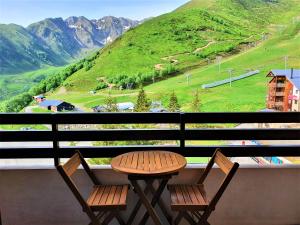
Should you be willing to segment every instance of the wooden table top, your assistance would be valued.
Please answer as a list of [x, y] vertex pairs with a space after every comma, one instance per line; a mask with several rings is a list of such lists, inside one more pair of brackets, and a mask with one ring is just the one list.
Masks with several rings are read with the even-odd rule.
[[111, 165], [114, 170], [124, 173], [132, 175], [163, 175], [175, 173], [185, 167], [187, 163], [186, 159], [182, 156], [176, 153], [164, 151], [142, 151], [138, 152], [131, 152], [120, 155], [112, 159]]

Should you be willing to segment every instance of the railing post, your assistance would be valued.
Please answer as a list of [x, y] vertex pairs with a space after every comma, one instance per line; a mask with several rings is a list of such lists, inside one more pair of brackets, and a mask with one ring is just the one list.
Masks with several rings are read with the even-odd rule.
[[56, 123], [52, 123], [53, 140], [53, 144], [54, 158], [54, 162], [55, 166], [58, 166], [60, 163], [59, 152], [58, 135], [58, 125]]
[[184, 150], [185, 146], [185, 113], [182, 113], [181, 111], [180, 116], [180, 149], [183, 150]]

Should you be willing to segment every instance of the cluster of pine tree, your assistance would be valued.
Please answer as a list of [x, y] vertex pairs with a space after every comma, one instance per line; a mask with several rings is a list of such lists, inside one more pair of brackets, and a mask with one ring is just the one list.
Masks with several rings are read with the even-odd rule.
[[[151, 106], [151, 102], [149, 98], [147, 96], [145, 91], [142, 87], [139, 91], [136, 103], [134, 107], [134, 112], [149, 112]], [[169, 102], [167, 108], [169, 112], [180, 112], [181, 107], [179, 103], [178, 99], [174, 91], [170, 94], [169, 98]], [[114, 98], [110, 95], [105, 99], [104, 103], [106, 107], [107, 112], [118, 112], [118, 110], [116, 98]], [[194, 112], [199, 112], [200, 110], [201, 103], [199, 97], [199, 92], [197, 89], [194, 94], [192, 103], [191, 104], [191, 111]]]

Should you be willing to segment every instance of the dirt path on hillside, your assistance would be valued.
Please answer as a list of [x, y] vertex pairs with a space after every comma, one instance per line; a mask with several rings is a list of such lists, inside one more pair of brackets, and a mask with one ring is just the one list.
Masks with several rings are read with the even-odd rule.
[[194, 52], [195, 53], [196, 53], [202, 50], [207, 48], [211, 45], [217, 42], [215, 41], [210, 41], [207, 45], [196, 49]]
[[[190, 52], [181, 52], [183, 53], [178, 53], [170, 56], [162, 57], [161, 60], [170, 62], [170, 63], [174, 64], [178, 64], [179, 62], [179, 60], [174, 57], [176, 57], [182, 55], [190, 54]], [[211, 45], [217, 42], [215, 41], [210, 41], [208, 44], [202, 47], [196, 49], [193, 53], [196, 53], [204, 49], [209, 47]], [[164, 68], [164, 64], [160, 63], [161, 64], [157, 64], [154, 66], [156, 70], [162, 70]]]

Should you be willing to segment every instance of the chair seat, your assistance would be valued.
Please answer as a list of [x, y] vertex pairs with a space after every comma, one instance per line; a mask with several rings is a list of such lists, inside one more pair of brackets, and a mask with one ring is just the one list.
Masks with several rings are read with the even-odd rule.
[[126, 209], [126, 202], [129, 186], [127, 185], [98, 185], [93, 187], [93, 189], [87, 201], [88, 205], [90, 206], [92, 210], [114, 209], [118, 209], [121, 210]]
[[170, 192], [171, 198], [171, 209], [177, 211], [187, 211], [185, 210], [194, 211], [202, 211], [206, 209], [208, 207], [209, 201], [206, 196], [206, 193], [203, 185], [197, 185], [178, 184], [174, 185], [169, 185], [168, 188]]

